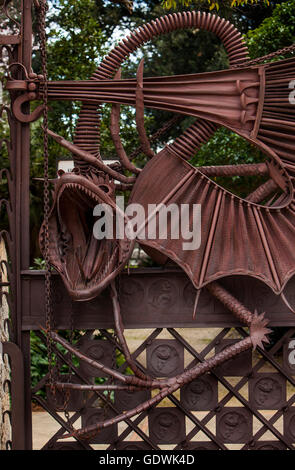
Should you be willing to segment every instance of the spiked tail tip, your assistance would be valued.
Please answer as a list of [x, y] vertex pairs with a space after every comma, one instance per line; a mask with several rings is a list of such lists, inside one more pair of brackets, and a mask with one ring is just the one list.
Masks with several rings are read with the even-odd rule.
[[250, 335], [252, 342], [254, 351], [257, 347], [259, 347], [264, 350], [264, 346], [263, 343], [269, 343], [269, 340], [268, 335], [273, 331], [265, 326], [268, 326], [269, 320], [265, 318], [265, 312], [261, 313], [263, 314], [258, 315], [257, 311], [255, 310], [253, 317], [253, 319], [250, 326]]

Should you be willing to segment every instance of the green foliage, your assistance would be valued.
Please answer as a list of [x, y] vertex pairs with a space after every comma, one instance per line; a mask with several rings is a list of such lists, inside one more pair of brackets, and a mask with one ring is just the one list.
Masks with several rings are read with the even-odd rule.
[[[37, 334], [33, 331], [30, 332], [31, 354], [31, 382], [32, 388], [37, 385], [40, 380], [48, 373], [48, 357], [46, 345]], [[72, 332], [68, 330], [58, 332], [63, 337], [74, 344], [80, 339], [82, 335], [80, 331], [74, 331], [72, 339]], [[68, 373], [69, 369], [67, 365], [63, 364], [59, 369], [59, 373], [64, 374]], [[67, 352], [60, 344], [55, 345], [61, 354], [67, 354]], [[72, 362], [75, 367], [79, 367], [79, 361], [76, 357], [72, 356]], [[41, 395], [45, 397], [45, 392], [44, 387], [37, 392]], [[52, 361], [53, 367], [56, 363], [56, 356], [57, 355], [53, 354]]]
[[29, 268], [32, 270], [44, 270], [46, 266], [45, 260], [44, 259], [39, 257], [34, 259], [34, 263], [32, 267]]
[[272, 16], [265, 19], [257, 29], [248, 32], [246, 36], [247, 45], [248, 45], [251, 57], [256, 58], [290, 45], [295, 42], [295, 4], [294, 0], [290, 0], [277, 5], [274, 10]]
[[89, 77], [95, 69], [103, 51], [102, 48], [106, 41], [105, 33], [102, 30], [97, 5], [94, 0], [78, 0], [74, 1], [60, 0], [58, 4], [48, 18], [50, 24], [50, 28], [48, 34], [49, 54], [48, 61], [48, 72], [51, 79], [76, 79], [80, 80]]
[[[208, 142], [203, 146], [195, 157], [190, 161], [194, 166], [227, 165], [245, 163], [250, 164], [257, 163], [263, 160], [263, 156], [259, 150], [237, 134], [225, 128], [220, 128]], [[232, 192], [244, 197], [248, 195], [252, 191], [264, 180], [260, 177], [241, 177], [237, 176], [232, 178], [219, 178], [214, 180]]]
[[[250, 30], [245, 37], [250, 53], [253, 58], [265, 55], [289, 45], [295, 42], [295, 4], [294, 0], [289, 1], [276, 5], [271, 16], [264, 19], [259, 27], [254, 30]], [[244, 163], [256, 163], [263, 160], [263, 155], [259, 151], [246, 141], [234, 133], [226, 129], [222, 128], [213, 136], [207, 144], [202, 147], [198, 154], [193, 160], [193, 164], [198, 166], [205, 165], [214, 165]], [[218, 182], [223, 184], [226, 188], [244, 197], [257, 186], [258, 178], [246, 178], [236, 177], [231, 179], [219, 179]]]
[[162, 3], [163, 7], [168, 10], [173, 8], [174, 9], [181, 7], [187, 7], [192, 5], [199, 8], [206, 7], [210, 10], [215, 10], [213, 9], [219, 10], [221, 6], [229, 7], [231, 8], [238, 7], [250, 4], [252, 5], [261, 3], [269, 5], [269, 0], [225, 0], [221, 1], [217, 0], [163, 0]]
[[244, 163], [255, 163], [259, 157], [259, 150], [253, 146], [252, 146], [244, 139], [236, 134], [225, 128], [220, 128], [210, 140], [207, 144], [203, 145], [197, 156], [198, 165], [210, 165], [212, 162], [209, 155], [214, 155], [214, 161], [216, 165]]
[[[30, 332], [31, 350], [31, 385], [33, 389], [38, 383], [48, 372], [48, 358], [46, 345], [33, 330]], [[67, 330], [65, 331], [59, 331], [60, 335], [75, 345], [80, 340], [84, 333], [79, 331], [74, 331], [74, 338], [71, 338], [72, 332]], [[125, 361], [123, 354], [118, 350], [116, 350], [116, 365], [118, 369]], [[67, 374], [69, 370], [67, 365], [63, 364], [59, 370], [59, 374]], [[71, 357], [74, 367], [78, 368], [80, 363], [78, 359], [74, 356]], [[95, 377], [95, 384], [103, 384], [106, 379], [101, 377]], [[56, 347], [62, 354], [67, 354], [66, 350], [61, 345], [57, 344]], [[36, 393], [43, 397], [47, 396], [43, 387]], [[133, 373], [131, 369], [127, 367], [124, 372], [125, 374], [132, 375]], [[101, 334], [97, 334], [92, 338], [95, 340], [99, 340], [103, 338]], [[53, 365], [56, 364], [56, 356], [53, 354]]]
[[[33, 330], [30, 332], [31, 348], [31, 384], [32, 388], [37, 385], [37, 384], [41, 379], [43, 377], [47, 374], [48, 370], [48, 363], [47, 350], [45, 345]], [[44, 391], [40, 395], [45, 395]]]

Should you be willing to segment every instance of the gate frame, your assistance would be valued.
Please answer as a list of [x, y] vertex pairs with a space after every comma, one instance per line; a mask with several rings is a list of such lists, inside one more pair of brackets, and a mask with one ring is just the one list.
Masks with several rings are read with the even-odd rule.
[[[10, 187], [10, 200], [6, 202], [10, 225], [10, 237], [6, 240], [11, 263], [9, 304], [10, 304], [10, 342], [4, 343], [2, 351], [10, 356], [12, 369], [12, 423], [13, 449], [32, 449], [32, 422], [30, 360], [30, 329], [38, 328], [36, 323], [28, 325], [27, 320], [30, 315], [26, 309], [32, 298], [38, 276], [42, 286], [43, 273], [29, 271], [30, 257], [30, 124], [17, 121], [8, 111], [11, 135], [9, 146], [11, 186]], [[0, 37], [0, 43], [11, 50], [11, 60], [22, 64], [27, 70], [31, 70], [32, 46], [32, 12], [33, 0], [22, 0], [21, 7], [21, 23], [18, 35]], [[212, 321], [211, 326], [238, 327], [243, 326], [224, 310], [222, 319], [214, 311], [210, 312]], [[176, 326], [189, 327], [206, 327], [205, 321], [199, 320], [187, 322], [180, 321], [178, 325], [171, 321], [165, 324], [165, 328], [172, 328]], [[279, 313], [283, 315], [283, 320], [270, 322], [270, 326], [287, 325], [295, 328], [295, 321], [290, 314], [281, 309]], [[157, 280], [160, 272], [162, 277], [167, 271], [155, 271], [151, 269], [145, 270]], [[28, 103], [22, 107], [25, 114], [30, 112], [30, 107]], [[28, 282], [34, 284], [32, 291], [28, 291]], [[96, 328], [106, 328], [105, 322], [100, 325], [96, 324]], [[69, 329], [71, 325], [69, 321], [62, 328]], [[39, 303], [38, 308], [42, 311], [43, 306]], [[160, 325], [151, 323], [155, 329]], [[23, 78], [20, 70], [19, 79]], [[137, 273], [139, 277], [144, 270]], [[123, 272], [122, 277], [127, 275]], [[140, 327], [139, 323], [136, 327]]]

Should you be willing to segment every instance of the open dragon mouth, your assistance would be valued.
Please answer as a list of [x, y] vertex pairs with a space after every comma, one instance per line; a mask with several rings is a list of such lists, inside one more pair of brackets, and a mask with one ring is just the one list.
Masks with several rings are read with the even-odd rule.
[[[116, 221], [116, 213], [120, 210], [110, 196], [113, 192], [112, 184], [101, 182], [98, 178], [90, 179], [74, 173], [62, 174], [56, 183], [53, 206], [49, 216], [49, 262], [61, 275], [70, 295], [76, 300], [89, 300], [97, 296], [111, 281], [125, 265], [132, 251], [133, 243], [126, 238], [122, 239], [110, 239], [106, 238], [98, 239], [93, 234], [94, 225], [97, 220], [93, 214], [94, 207], [100, 204], [107, 205], [113, 216], [113, 220]], [[44, 223], [40, 233], [40, 246], [44, 253]]]

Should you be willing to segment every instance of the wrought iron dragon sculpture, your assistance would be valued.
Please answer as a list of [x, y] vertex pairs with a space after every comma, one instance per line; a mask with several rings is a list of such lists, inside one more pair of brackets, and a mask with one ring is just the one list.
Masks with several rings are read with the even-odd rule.
[[[52, 341], [60, 343], [70, 352], [119, 382], [108, 389], [159, 389], [157, 395], [130, 411], [68, 434], [81, 438], [146, 410], [187, 383], [245, 350], [267, 342], [268, 323], [263, 314], [252, 313], [218, 283], [218, 279], [231, 275], [253, 276], [264, 282], [278, 295], [283, 295], [284, 287], [295, 271], [295, 251], [293, 247], [295, 232], [294, 178], [295, 174], [295, 107], [289, 100], [289, 84], [295, 75], [295, 58], [270, 62], [262, 58], [250, 62], [245, 43], [233, 25], [218, 16], [194, 11], [167, 15], [139, 28], [122, 41], [104, 60], [89, 81], [44, 81], [33, 74], [29, 75], [22, 94], [14, 100], [13, 111], [18, 120], [35, 120], [42, 112], [42, 106], [29, 115], [22, 114], [21, 105], [27, 100], [42, 99], [46, 95], [49, 100], [77, 100], [83, 102], [72, 144], [49, 130], [47, 134], [73, 154], [75, 165], [73, 172], [61, 174], [55, 182], [53, 202], [47, 225], [42, 227], [40, 234], [41, 248], [45, 250], [44, 234], [49, 232], [48, 254], [51, 265], [59, 272], [71, 297], [79, 302], [97, 297], [108, 285], [111, 293], [117, 337], [133, 375], [124, 375], [84, 355], [53, 331], [46, 331]], [[183, 251], [182, 240], [167, 239], [139, 240], [140, 244], [153, 258], [163, 264], [169, 258], [184, 270], [199, 293], [205, 287], [236, 316], [241, 323], [249, 327], [251, 335], [174, 378], [156, 379], [148, 376], [134, 363], [125, 339], [115, 279], [128, 262], [135, 243], [126, 238], [121, 240], [96, 240], [87, 218], [97, 203], [107, 203], [115, 213], [121, 212], [115, 201], [116, 191], [131, 190], [129, 203], [152, 204], [202, 204], [202, 243], [198, 250]], [[216, 34], [227, 51], [230, 68], [219, 72], [163, 77], [143, 78], [143, 61], [139, 66], [136, 79], [121, 79], [120, 68], [123, 61], [151, 38], [183, 28], [200, 28]], [[258, 147], [266, 156], [265, 162], [257, 164], [225, 165], [217, 167], [193, 167], [188, 161], [216, 131], [219, 126], [225, 126]], [[144, 107], [166, 110], [182, 115], [196, 117], [194, 123], [179, 137], [155, 155], [144, 128]], [[136, 123], [142, 150], [150, 160], [143, 169], [137, 168], [125, 152], [119, 133], [120, 104], [136, 107]], [[243, 200], [217, 184], [211, 177], [265, 174], [269, 179]], [[100, 156], [100, 103], [112, 103], [111, 134], [120, 165], [107, 166]], [[62, 390], [82, 387], [76, 384], [55, 383]], [[19, 84], [10, 81], [7, 88], [16, 89]], [[101, 386], [83, 386], [91, 391]]]

